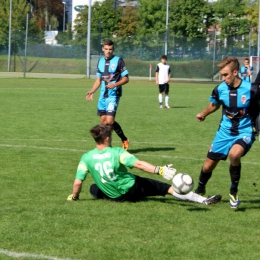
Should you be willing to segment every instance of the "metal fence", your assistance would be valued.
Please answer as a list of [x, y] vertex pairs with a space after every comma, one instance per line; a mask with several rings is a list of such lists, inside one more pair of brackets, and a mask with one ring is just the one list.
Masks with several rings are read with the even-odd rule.
[[[227, 56], [248, 57], [257, 55], [257, 44], [253, 42], [250, 35], [223, 39], [215, 30], [205, 38], [194, 38], [190, 39], [183, 37], [179, 37], [172, 35], [168, 35], [168, 61], [175, 69], [174, 77], [201, 78], [211, 78], [217, 74], [216, 62]], [[28, 61], [26, 70], [30, 72], [67, 73], [84, 74], [86, 70], [86, 42], [78, 44], [76, 40], [71, 40], [71, 45], [64, 45], [60, 43], [53, 45], [49, 44], [45, 44], [44, 37], [28, 35], [27, 59]], [[124, 58], [130, 66], [128, 69], [133, 76], [147, 76], [148, 64], [155, 64], [159, 61], [161, 56], [165, 51], [165, 35], [161, 34], [146, 36], [116, 37], [97, 34], [91, 34], [91, 74], [94, 74], [97, 60], [102, 53], [101, 44], [102, 40], [110, 38], [115, 42], [115, 54]], [[12, 32], [11, 49], [11, 71], [23, 71], [24, 48], [25, 44], [25, 33], [20, 31]], [[5, 45], [0, 45], [0, 71], [7, 71], [8, 48], [6, 43]], [[199, 67], [202, 67], [202, 71], [198, 74]], [[137, 65], [141, 69], [135, 69]], [[143, 65], [146, 69], [142, 69]], [[8, 39], [8, 34], [5, 38]]]

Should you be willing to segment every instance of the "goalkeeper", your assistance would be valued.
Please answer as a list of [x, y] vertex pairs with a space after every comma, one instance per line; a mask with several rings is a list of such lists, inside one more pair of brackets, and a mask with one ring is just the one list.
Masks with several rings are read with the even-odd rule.
[[148, 196], [163, 196], [169, 194], [180, 199], [192, 201], [208, 205], [220, 201], [221, 197], [220, 195], [213, 196], [209, 198], [206, 198], [192, 192], [185, 195], [181, 195], [174, 192], [172, 186], [166, 183], [151, 179], [141, 177], [132, 174], [127, 171], [126, 166], [131, 168], [134, 167], [146, 172], [160, 175], [167, 180], [171, 180], [176, 173], [176, 169], [172, 168], [170, 164], [162, 167], [153, 165], [147, 162], [138, 160], [137, 158], [121, 148], [111, 148], [111, 130], [110, 126], [104, 125], [98, 125], [89, 130], [96, 143], [96, 148], [84, 154], [79, 162], [73, 187], [73, 194], [69, 195], [67, 200], [75, 200], [79, 199], [83, 181], [86, 179], [88, 173], [90, 173], [94, 180], [95, 184], [92, 184], [90, 188], [90, 192], [92, 196], [98, 199], [106, 199], [119, 202], [128, 201], [132, 201], [134, 202]]

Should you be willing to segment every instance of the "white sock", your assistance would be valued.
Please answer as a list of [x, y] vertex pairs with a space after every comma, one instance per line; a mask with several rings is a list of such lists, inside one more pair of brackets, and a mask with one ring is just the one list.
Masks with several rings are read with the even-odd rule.
[[159, 94], [158, 98], [159, 100], [160, 106], [162, 103], [162, 94]]
[[167, 95], [165, 95], [165, 105], [168, 106], [169, 96]]
[[174, 191], [172, 195], [177, 198], [181, 200], [187, 200], [195, 202], [201, 203], [208, 198], [199, 195], [193, 192], [190, 192], [187, 194], [182, 195], [175, 192]]

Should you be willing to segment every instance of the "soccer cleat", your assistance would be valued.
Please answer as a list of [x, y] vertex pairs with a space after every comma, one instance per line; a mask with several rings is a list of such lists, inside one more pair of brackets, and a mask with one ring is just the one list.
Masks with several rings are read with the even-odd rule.
[[159, 108], [163, 108], [162, 104], [161, 106], [160, 104]]
[[202, 202], [202, 204], [209, 205], [217, 203], [221, 201], [222, 197], [221, 195], [216, 195], [209, 197], [205, 200]]
[[230, 207], [233, 208], [237, 208], [239, 206], [240, 202], [240, 200], [239, 200], [237, 195], [235, 195], [229, 194], [230, 200]]
[[206, 192], [206, 188], [204, 187], [198, 187], [195, 191], [196, 194], [203, 196]]
[[169, 109], [171, 107], [169, 105], [165, 105], [165, 108]]
[[128, 150], [129, 148], [129, 140], [128, 139], [122, 142], [122, 147], [124, 150]]

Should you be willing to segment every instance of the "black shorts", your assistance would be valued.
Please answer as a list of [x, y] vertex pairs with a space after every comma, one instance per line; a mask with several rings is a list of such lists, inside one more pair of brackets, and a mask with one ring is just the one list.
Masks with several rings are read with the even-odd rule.
[[130, 189], [127, 193], [117, 198], [111, 198], [109, 197], [100, 190], [96, 184], [92, 184], [90, 188], [90, 192], [92, 196], [98, 199], [106, 199], [119, 202], [130, 201], [135, 202], [149, 196], [165, 196], [171, 186], [169, 184], [155, 180], [138, 176], [135, 175], [135, 183]]
[[169, 91], [169, 84], [167, 83], [163, 84], [159, 84], [159, 91], [160, 93], [164, 92], [168, 93]]

